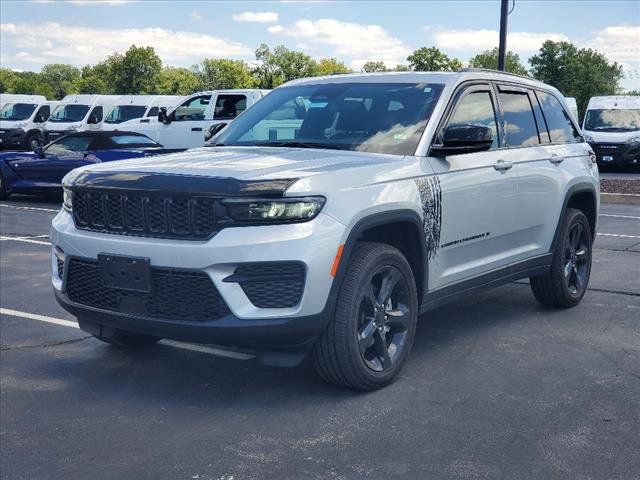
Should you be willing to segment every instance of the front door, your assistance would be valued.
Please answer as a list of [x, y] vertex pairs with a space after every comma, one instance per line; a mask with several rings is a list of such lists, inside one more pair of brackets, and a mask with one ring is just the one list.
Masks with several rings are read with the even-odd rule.
[[162, 123], [158, 124], [158, 140], [165, 148], [192, 148], [204, 146], [205, 129], [212, 122], [205, 120], [207, 113], [211, 110], [210, 105], [212, 96], [209, 94], [192, 97], [188, 99], [171, 113], [172, 118], [170, 123]]

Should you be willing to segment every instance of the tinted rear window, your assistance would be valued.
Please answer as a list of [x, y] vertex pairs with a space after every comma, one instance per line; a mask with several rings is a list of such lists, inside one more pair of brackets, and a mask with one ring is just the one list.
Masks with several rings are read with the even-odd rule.
[[500, 92], [499, 96], [503, 111], [504, 124], [507, 147], [534, 146], [540, 143], [535, 120], [530, 101], [527, 93], [505, 92]]
[[581, 139], [580, 135], [571, 122], [570, 117], [561, 104], [553, 95], [538, 91], [537, 95], [540, 101], [552, 143], [573, 143]]

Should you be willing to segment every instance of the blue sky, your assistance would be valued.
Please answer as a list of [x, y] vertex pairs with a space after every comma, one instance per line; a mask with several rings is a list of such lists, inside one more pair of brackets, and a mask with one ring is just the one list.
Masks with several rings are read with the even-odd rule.
[[[1, 0], [0, 5], [1, 32], [0, 45], [0, 64], [18, 70], [38, 70], [45, 63], [60, 62], [81, 65], [97, 62], [113, 51], [124, 51], [131, 43], [153, 46], [167, 65], [190, 66], [205, 57], [230, 57], [253, 61], [255, 48], [263, 42], [273, 46], [283, 44], [290, 48], [304, 51], [315, 58], [337, 57], [356, 70], [367, 60], [382, 60], [390, 66], [405, 62], [406, 55], [417, 47], [435, 45], [448, 54], [465, 61], [478, 52], [497, 45], [499, 1], [352, 1], [282, 1], [242, 2], [122, 0], [28, 1]], [[627, 74], [622, 86], [631, 89], [640, 89], [640, 1], [548, 1], [516, 0], [515, 7], [509, 18], [509, 48], [515, 51], [525, 60], [535, 53], [545, 39], [566, 39], [582, 47], [595, 48], [623, 65]]]

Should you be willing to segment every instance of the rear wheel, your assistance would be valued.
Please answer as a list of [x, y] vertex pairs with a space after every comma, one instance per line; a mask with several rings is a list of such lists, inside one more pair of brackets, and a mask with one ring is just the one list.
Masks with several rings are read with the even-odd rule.
[[35, 132], [33, 132], [26, 137], [25, 142], [25, 148], [31, 151], [32, 151], [37, 147], [39, 147], [42, 143], [41, 137], [39, 133]]
[[538, 301], [546, 305], [560, 307], [572, 307], [578, 304], [586, 292], [590, 276], [592, 253], [592, 236], [588, 220], [582, 211], [575, 209], [568, 209], [561, 229], [560, 236], [554, 251], [551, 269], [546, 275], [531, 277], [530, 282], [533, 293]]
[[334, 317], [314, 346], [313, 361], [315, 369], [324, 380], [334, 384], [362, 390], [372, 390], [390, 384], [399, 373], [411, 348], [414, 338], [417, 320], [417, 292], [411, 268], [402, 253], [389, 245], [373, 243], [361, 243], [356, 246], [338, 296]]

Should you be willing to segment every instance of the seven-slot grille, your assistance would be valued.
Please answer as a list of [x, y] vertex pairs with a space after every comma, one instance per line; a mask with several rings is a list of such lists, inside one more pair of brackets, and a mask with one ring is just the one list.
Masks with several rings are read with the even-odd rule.
[[220, 203], [217, 199], [205, 197], [173, 196], [143, 192], [132, 192], [88, 190], [73, 190], [73, 216], [77, 228], [88, 230], [129, 235], [165, 238], [176, 238], [192, 240], [204, 240], [216, 233], [216, 209]]
[[151, 267], [152, 288], [150, 292], [128, 291], [104, 285], [97, 260], [73, 258], [69, 260], [67, 271], [66, 288], [70, 300], [76, 303], [100, 309], [157, 320], [202, 322], [217, 320], [229, 314], [230, 310], [207, 274], [203, 272]]

